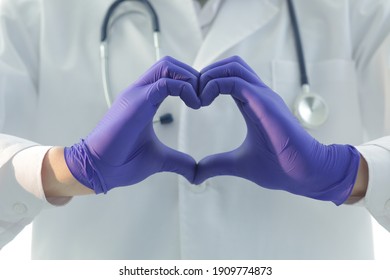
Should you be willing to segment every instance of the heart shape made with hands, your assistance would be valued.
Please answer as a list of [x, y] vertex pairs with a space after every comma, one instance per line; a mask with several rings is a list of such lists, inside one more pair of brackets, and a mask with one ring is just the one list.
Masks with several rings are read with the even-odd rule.
[[[244, 178], [266, 188], [286, 190], [293, 193], [324, 200], [333, 200], [336, 204], [341, 203], [350, 191], [356, 176], [360, 155], [353, 147], [345, 145], [323, 145], [319, 143], [304, 130], [285, 104], [281, 97], [264, 84], [253, 70], [241, 58], [234, 56], [217, 62], [203, 69], [200, 73], [189, 66], [170, 57], [165, 57], [152, 66], [144, 75], [120, 94], [98, 125], [85, 139], [69, 148], [65, 148], [65, 159], [71, 172], [77, 180], [97, 193], [106, 192], [115, 187], [134, 184], [158, 172], [174, 172], [184, 176], [190, 183], [199, 184], [211, 177], [222, 175], [229, 175]], [[232, 151], [207, 156], [197, 163], [191, 156], [168, 147], [161, 142], [156, 135], [153, 126], [153, 119], [159, 107], [168, 95], [179, 96], [188, 107], [196, 109], [210, 105], [219, 94], [230, 94], [241, 112], [247, 126], [247, 134], [242, 144]], [[338, 196], [333, 199], [334, 193]]]
[[[251, 181], [263, 187], [286, 190], [292, 193], [322, 200], [331, 200], [336, 204], [342, 204], [350, 193], [356, 178], [359, 163], [360, 155], [354, 147], [347, 145], [322, 145], [307, 132], [291, 112], [281, 97], [264, 84], [254, 71], [239, 57], [235, 56], [217, 62], [205, 68], [199, 73], [198, 82], [194, 89], [200, 101], [201, 107], [209, 106], [219, 94], [231, 95], [241, 112], [247, 126], [247, 134], [242, 144], [232, 151], [207, 156], [198, 162], [194, 171], [193, 181], [187, 177], [191, 183], [199, 184], [208, 178], [223, 175], [237, 176]], [[184, 99], [183, 90], [180, 94], [181, 99], [197, 110], [197, 102], [192, 104]]]
[[[280, 156], [282, 156], [285, 136], [275, 130], [276, 126], [271, 123], [267, 123], [267, 118], [276, 114], [276, 118], [283, 118], [296, 122], [283, 100], [263, 83], [253, 70], [240, 57], [234, 56], [215, 63], [205, 68], [199, 73], [190, 67], [170, 57], [166, 57], [161, 60], [168, 64], [173, 64], [182, 68], [173, 70], [176, 67], [168, 66], [172, 72], [161, 76], [190, 82], [182, 85], [180, 91], [167, 87], [169, 92], [162, 94], [155, 94], [156, 99], [152, 98], [154, 104], [160, 105], [165, 97], [169, 95], [178, 95], [188, 107], [195, 109], [208, 106], [221, 94], [231, 95], [242, 114], [247, 126], [247, 135], [243, 143], [238, 147], [231, 151], [207, 156], [197, 163], [190, 155], [176, 151], [168, 156], [171, 166], [162, 170], [175, 172], [184, 176], [192, 183], [200, 184], [208, 178], [223, 175], [239, 176], [265, 186], [277, 184], [281, 186], [286, 176], [285, 170], [291, 169], [290, 162], [280, 161]], [[264, 128], [261, 132], [258, 128], [265, 124], [272, 132], [277, 132], [271, 140]], [[197, 84], [186, 77], [181, 71], [186, 71], [197, 77]], [[268, 175], [259, 176], [259, 170]]]

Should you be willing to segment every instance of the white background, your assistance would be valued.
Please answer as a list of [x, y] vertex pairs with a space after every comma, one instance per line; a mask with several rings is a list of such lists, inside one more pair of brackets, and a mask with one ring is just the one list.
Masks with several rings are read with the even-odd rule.
[[[2, 261], [7, 260], [11, 261], [14, 260], [30, 260], [30, 254], [31, 232], [32, 227], [33, 226], [29, 225], [11, 242], [4, 247], [0, 252], [0, 268]], [[390, 260], [390, 233], [382, 227], [373, 219], [372, 219], [374, 239], [374, 245], [375, 259], [383, 261], [384, 260]]]

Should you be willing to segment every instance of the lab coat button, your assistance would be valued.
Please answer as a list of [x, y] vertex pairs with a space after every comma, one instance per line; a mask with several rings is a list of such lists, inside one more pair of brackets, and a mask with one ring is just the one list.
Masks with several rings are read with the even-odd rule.
[[15, 213], [20, 215], [26, 213], [27, 211], [27, 206], [25, 204], [18, 202], [13, 204], [13, 210]]

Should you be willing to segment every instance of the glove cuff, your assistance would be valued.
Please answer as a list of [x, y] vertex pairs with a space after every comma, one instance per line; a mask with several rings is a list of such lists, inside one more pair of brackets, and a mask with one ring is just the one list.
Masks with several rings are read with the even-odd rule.
[[321, 199], [331, 201], [338, 206], [344, 203], [348, 198], [351, 194], [357, 178], [360, 161], [360, 154], [354, 146], [348, 145], [331, 145], [331, 149], [332, 148], [336, 149], [338, 155], [337, 160], [341, 164], [336, 164], [335, 167], [339, 170], [336, 170], [336, 174], [338, 173], [341, 179], [332, 185], [329, 186]]
[[70, 147], [65, 147], [64, 152], [64, 157], [67, 165], [72, 175], [82, 184], [87, 187], [91, 189], [97, 194], [104, 192], [105, 193], [108, 191], [104, 187], [104, 182], [100, 173], [94, 164], [93, 159], [89, 150], [83, 138], [80, 142]]

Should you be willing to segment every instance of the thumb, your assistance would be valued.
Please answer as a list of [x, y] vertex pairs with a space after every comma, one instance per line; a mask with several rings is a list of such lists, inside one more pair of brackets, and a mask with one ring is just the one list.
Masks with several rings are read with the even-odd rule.
[[236, 176], [238, 171], [237, 166], [239, 163], [235, 151], [227, 152], [208, 156], [204, 158], [198, 163], [194, 181], [194, 184], [200, 184], [209, 178], [222, 175], [229, 175]]
[[178, 151], [168, 147], [164, 148], [163, 164], [161, 170], [163, 172], [173, 172], [183, 176], [192, 184], [195, 176], [196, 166], [196, 161], [189, 155]]

